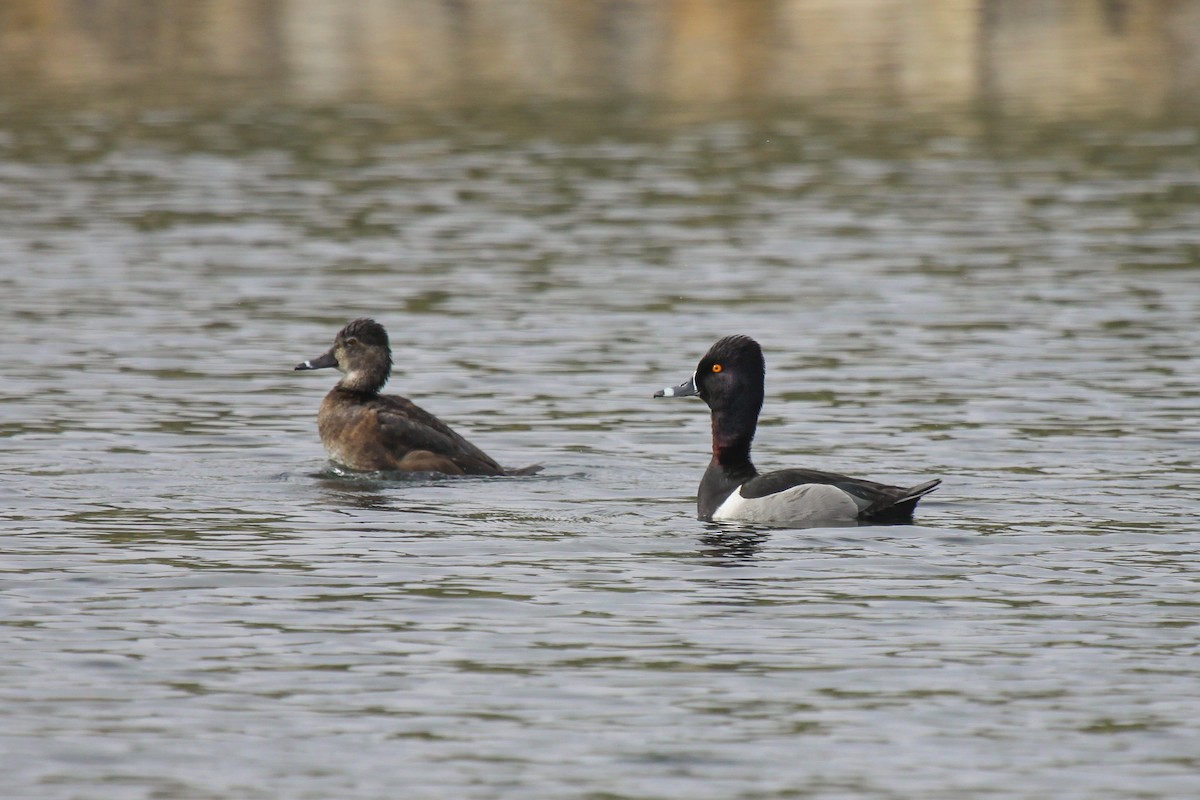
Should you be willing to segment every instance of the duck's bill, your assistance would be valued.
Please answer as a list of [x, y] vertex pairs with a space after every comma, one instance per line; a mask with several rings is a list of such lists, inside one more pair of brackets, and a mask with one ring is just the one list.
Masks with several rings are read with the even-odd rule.
[[665, 388], [656, 392], [653, 397], [677, 397], [698, 396], [694, 376], [678, 386]]
[[325, 368], [335, 367], [337, 364], [336, 356], [330, 351], [315, 359], [303, 362], [295, 366], [293, 370], [315, 370]]

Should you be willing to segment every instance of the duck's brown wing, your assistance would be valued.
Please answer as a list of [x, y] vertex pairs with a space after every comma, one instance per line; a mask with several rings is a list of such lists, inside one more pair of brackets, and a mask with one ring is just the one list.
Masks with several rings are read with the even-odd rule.
[[[447, 466], [453, 463], [462, 473], [477, 475], [501, 475], [505, 472], [498, 463], [481, 450], [473, 445], [439, 419], [406, 398], [394, 395], [379, 397], [374, 409], [383, 435], [383, 443], [394, 455], [401, 468], [411, 471], [423, 471], [456, 472]], [[428, 452], [432, 457], [421, 455]]]

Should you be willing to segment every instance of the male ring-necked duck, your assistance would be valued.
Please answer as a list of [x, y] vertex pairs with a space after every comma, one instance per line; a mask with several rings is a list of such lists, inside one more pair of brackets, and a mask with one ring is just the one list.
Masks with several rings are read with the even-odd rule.
[[936, 488], [941, 482], [938, 478], [909, 488], [891, 486], [837, 474], [805, 469], [786, 469], [760, 475], [750, 460], [750, 451], [764, 397], [765, 362], [760, 345], [747, 336], [730, 336], [717, 341], [699, 363], [694, 375], [681, 385], [659, 390], [654, 397], [700, 396], [712, 411], [713, 456], [698, 489], [698, 511], [701, 519], [769, 524], [814, 524], [843, 521], [894, 522], [910, 521], [918, 500]]
[[403, 396], [379, 394], [389, 377], [392, 363], [388, 336], [384, 328], [372, 319], [353, 320], [337, 334], [330, 350], [320, 357], [297, 365], [294, 370], [314, 370], [336, 366], [344, 375], [323, 400], [318, 417], [318, 430], [329, 457], [334, 461], [353, 470], [371, 471], [434, 472], [455, 475], [480, 475], [531, 474], [540, 470], [540, 465], [508, 471], [440, 420]]

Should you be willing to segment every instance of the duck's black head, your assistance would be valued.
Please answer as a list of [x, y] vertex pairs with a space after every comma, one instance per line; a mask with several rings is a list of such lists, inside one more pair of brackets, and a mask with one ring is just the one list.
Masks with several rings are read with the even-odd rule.
[[372, 319], [363, 318], [352, 321], [336, 335], [331, 349], [318, 358], [296, 365], [295, 370], [312, 370], [336, 366], [345, 375], [337, 385], [344, 390], [373, 394], [378, 392], [388, 380], [392, 364], [389, 340], [385, 329]]
[[679, 386], [666, 388], [656, 393], [656, 397], [700, 396], [712, 410], [713, 446], [714, 458], [724, 465], [754, 470], [749, 461], [749, 452], [764, 398], [765, 363], [761, 348], [756, 341], [744, 335], [727, 336], [715, 343], [700, 361], [692, 377]]
[[743, 335], [733, 335], [722, 338], [714, 344], [700, 361], [692, 378], [679, 386], [661, 390], [654, 395], [658, 397], [700, 396], [715, 413], [736, 409], [749, 412], [756, 419], [763, 403], [765, 362], [761, 348], [754, 339]]

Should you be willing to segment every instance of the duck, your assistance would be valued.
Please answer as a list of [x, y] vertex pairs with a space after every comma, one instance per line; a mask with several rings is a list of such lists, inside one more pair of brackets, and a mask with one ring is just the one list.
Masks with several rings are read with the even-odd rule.
[[533, 474], [541, 469], [540, 465], [508, 470], [430, 413], [403, 396], [379, 393], [389, 379], [393, 365], [389, 337], [384, 327], [371, 318], [359, 318], [345, 325], [337, 334], [330, 349], [321, 356], [296, 365], [293, 370], [316, 370], [335, 367], [344, 375], [322, 401], [318, 415], [318, 432], [330, 460], [353, 471], [493, 476]]
[[732, 335], [718, 340], [701, 359], [693, 375], [682, 384], [657, 391], [653, 397], [700, 397], [712, 411], [712, 458], [699, 485], [697, 501], [698, 517], [707, 521], [789, 526], [814, 526], [823, 524], [910, 523], [918, 501], [941, 485], [938, 478], [905, 488], [827, 472], [797, 467], [759, 474], [749, 456], [764, 398], [765, 361], [761, 345], [750, 336]]

